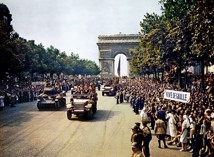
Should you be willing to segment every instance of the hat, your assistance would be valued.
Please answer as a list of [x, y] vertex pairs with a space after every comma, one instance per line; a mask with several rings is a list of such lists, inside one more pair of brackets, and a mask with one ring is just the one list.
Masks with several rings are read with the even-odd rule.
[[140, 122], [135, 122], [136, 126], [140, 127]]
[[134, 125], [131, 129], [136, 131], [140, 128], [139, 127], [135, 125], [135, 127]]
[[211, 110], [210, 109], [206, 109], [205, 112], [211, 112]]
[[184, 120], [185, 119], [188, 119], [189, 118], [188, 115], [183, 115]]
[[166, 108], [164, 105], [161, 109], [161, 110], [165, 110]]
[[166, 111], [166, 114], [172, 113], [170, 111]]
[[172, 110], [172, 113], [176, 113], [176, 110]]
[[132, 148], [136, 148], [140, 149], [140, 145], [136, 142], [133, 142], [132, 144]]
[[147, 125], [148, 121], [147, 123], [147, 120], [142, 120], [142, 123], [144, 126]]

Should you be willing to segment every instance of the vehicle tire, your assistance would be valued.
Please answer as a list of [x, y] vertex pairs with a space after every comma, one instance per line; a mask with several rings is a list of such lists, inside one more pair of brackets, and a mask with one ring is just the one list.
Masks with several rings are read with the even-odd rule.
[[38, 102], [37, 105], [38, 110], [41, 111], [42, 109], [42, 107], [41, 102]]
[[97, 110], [97, 108], [94, 104], [92, 108], [93, 114], [95, 114]]
[[66, 99], [65, 98], [61, 99], [63, 100], [63, 107], [67, 106], [66, 105]]
[[87, 113], [87, 119], [90, 120], [93, 118], [93, 112], [91, 108]]
[[60, 102], [60, 107], [65, 107], [66, 105], [66, 100], [67, 99], [63, 98], [59, 100]]
[[67, 112], [67, 119], [70, 120], [71, 120], [72, 117], [72, 113], [69, 109]]
[[58, 100], [56, 103], [55, 101], [55, 110], [59, 110], [59, 107], [60, 105]]

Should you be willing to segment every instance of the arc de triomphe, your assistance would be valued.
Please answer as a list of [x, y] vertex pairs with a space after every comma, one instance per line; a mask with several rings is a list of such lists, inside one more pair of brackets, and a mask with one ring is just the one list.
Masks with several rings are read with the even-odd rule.
[[115, 56], [119, 54], [123, 54], [127, 57], [128, 65], [128, 76], [129, 74], [129, 62], [131, 59], [131, 55], [129, 51], [131, 49], [133, 49], [139, 45], [140, 39], [139, 40], [140, 35], [138, 34], [123, 34], [119, 33], [121, 34], [111, 35], [102, 35], [98, 36], [98, 43], [97, 43], [99, 50], [99, 66], [101, 70], [101, 74], [100, 72], [101, 77], [108, 77], [115, 76], [114, 72], [115, 66], [114, 62], [115, 60]]

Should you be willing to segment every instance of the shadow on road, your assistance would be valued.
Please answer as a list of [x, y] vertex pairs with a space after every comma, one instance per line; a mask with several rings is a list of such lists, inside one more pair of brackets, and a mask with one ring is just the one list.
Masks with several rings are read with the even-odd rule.
[[97, 110], [97, 112], [94, 116], [94, 117], [91, 121], [91, 122], [104, 121], [108, 120], [117, 115], [121, 112], [117, 111], [114, 111], [110, 110], [112, 111], [108, 110]]
[[105, 121], [120, 113], [119, 111], [115, 111], [103, 110], [97, 110], [97, 112], [96, 112], [91, 120], [88, 120], [87, 118], [80, 116], [82, 117], [77, 117], [76, 115], [72, 115], [72, 120], [70, 121], [76, 121], [91, 122]]
[[15, 108], [11, 108], [6, 109], [0, 113], [0, 118], [1, 124], [0, 122], [0, 127], [6, 126], [11, 127], [22, 125], [22, 123], [24, 123], [31, 120], [33, 116], [33, 115], [25, 111], [15, 109]]

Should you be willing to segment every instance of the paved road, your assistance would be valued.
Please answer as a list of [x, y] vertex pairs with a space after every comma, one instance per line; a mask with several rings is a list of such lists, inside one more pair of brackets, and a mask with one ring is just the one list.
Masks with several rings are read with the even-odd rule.
[[[131, 142], [130, 144], [131, 128], [136, 121], [140, 122], [140, 118], [139, 115], [135, 115], [132, 111], [131, 107], [126, 103], [117, 105], [114, 97], [101, 96], [101, 91], [98, 91], [99, 98], [98, 103], [98, 110], [93, 119], [93, 120], [88, 121], [74, 117], [71, 121], [67, 120], [65, 108], [58, 111], [37, 111], [36, 102], [34, 102], [19, 104], [14, 108], [7, 107], [2, 111], [0, 111], [0, 157], [69, 157], [125, 157], [129, 157], [131, 153]], [[187, 152], [179, 152], [177, 147], [171, 147], [168, 149], [159, 149], [157, 146], [157, 139], [154, 135], [150, 145], [151, 157], [189, 157], [192, 155]], [[66, 100], [69, 101], [69, 95]]]

